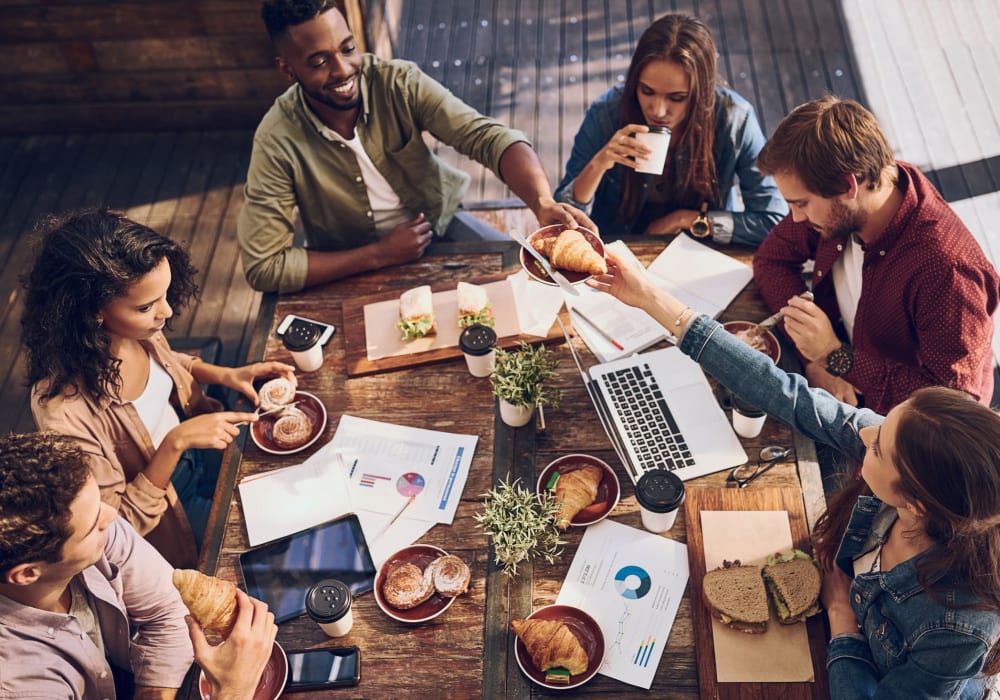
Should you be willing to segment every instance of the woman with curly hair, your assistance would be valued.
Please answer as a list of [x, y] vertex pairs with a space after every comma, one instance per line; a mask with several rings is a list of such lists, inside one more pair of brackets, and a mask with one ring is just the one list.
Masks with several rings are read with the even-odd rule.
[[[773, 179], [762, 175], [754, 162], [765, 140], [751, 104], [735, 92], [716, 84], [716, 48], [709, 29], [699, 20], [683, 14], [668, 14], [655, 21], [640, 37], [623, 85], [612, 88], [591, 105], [577, 134], [556, 198], [586, 210], [605, 236], [638, 233], [657, 235], [676, 234], [686, 229], [719, 242], [756, 246], [789, 210]], [[651, 150], [633, 137], [651, 127], [665, 127], [671, 131], [667, 161], [661, 176], [636, 172], [637, 160], [649, 156]]]
[[978, 699], [1000, 672], [1000, 483], [1000, 416], [961, 391], [939, 387], [921, 388], [884, 416], [840, 402], [824, 390], [810, 388], [804, 377], [779, 370], [770, 359], [726, 331], [710, 317], [695, 314], [674, 296], [652, 284], [640, 270], [609, 253], [609, 272], [587, 283], [647, 312], [666, 327], [680, 329], [679, 348], [734, 393], [816, 441], [833, 447], [860, 466], [856, 480], [830, 501], [814, 532], [815, 552], [824, 569], [821, 597], [832, 633], [826, 652], [832, 698]]
[[104, 501], [114, 507], [176, 567], [194, 567], [214, 488], [214, 479], [205, 477], [201, 449], [223, 450], [239, 432], [237, 423], [256, 419], [252, 413], [222, 411], [222, 404], [204, 394], [200, 384], [219, 384], [239, 391], [258, 403], [252, 383], [258, 377], [282, 375], [294, 380], [293, 367], [273, 361], [236, 368], [224, 368], [171, 350], [163, 333], [176, 309], [182, 308], [196, 293], [195, 272], [185, 251], [174, 241], [113, 211], [89, 210], [45, 221], [40, 228], [42, 237], [34, 265], [24, 282], [26, 291], [21, 340], [27, 354], [32, 413], [39, 430], [52, 430], [75, 439], [88, 455]]

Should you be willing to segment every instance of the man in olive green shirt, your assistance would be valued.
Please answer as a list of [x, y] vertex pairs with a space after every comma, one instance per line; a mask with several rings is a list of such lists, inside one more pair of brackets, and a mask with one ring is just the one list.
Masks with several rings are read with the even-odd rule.
[[[278, 54], [278, 67], [294, 84], [278, 98], [257, 129], [238, 226], [244, 271], [251, 286], [263, 291], [291, 292], [357, 273], [419, 259], [434, 235], [452, 238], [489, 236], [473, 232], [455, 216], [470, 177], [446, 165], [429, 150], [422, 137], [424, 131], [494, 171], [532, 210], [541, 224], [594, 225], [576, 208], [555, 202], [541, 164], [524, 135], [476, 112], [411, 63], [359, 53], [341, 9], [331, 0], [264, 0], [262, 15]], [[295, 208], [304, 226], [306, 248], [293, 246]]]

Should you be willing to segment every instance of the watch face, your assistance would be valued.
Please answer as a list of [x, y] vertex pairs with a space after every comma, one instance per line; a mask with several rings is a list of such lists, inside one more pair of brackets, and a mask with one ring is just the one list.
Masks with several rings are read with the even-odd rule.
[[851, 370], [853, 366], [853, 353], [850, 346], [845, 345], [830, 352], [827, 358], [827, 364], [826, 368], [829, 373], [838, 377], [842, 376]]

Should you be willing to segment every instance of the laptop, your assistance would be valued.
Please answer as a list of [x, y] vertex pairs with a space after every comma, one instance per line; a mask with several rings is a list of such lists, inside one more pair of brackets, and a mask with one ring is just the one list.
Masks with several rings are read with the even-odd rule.
[[701, 368], [675, 346], [595, 365], [586, 373], [567, 333], [567, 342], [605, 431], [634, 484], [644, 472], [654, 469], [670, 469], [684, 481], [745, 463], [747, 456], [727, 417], [719, 405]]

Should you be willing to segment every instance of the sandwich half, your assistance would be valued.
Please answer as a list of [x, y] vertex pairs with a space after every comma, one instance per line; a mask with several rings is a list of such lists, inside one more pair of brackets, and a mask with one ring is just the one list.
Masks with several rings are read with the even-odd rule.
[[724, 562], [722, 567], [706, 573], [703, 579], [703, 595], [705, 603], [713, 617], [735, 630], [747, 633], [762, 633], [766, 631], [769, 617], [767, 594], [759, 566], [741, 566], [738, 560], [734, 562]]
[[457, 286], [458, 316], [458, 325], [463, 328], [477, 324], [492, 327], [496, 324], [489, 298], [484, 287], [460, 281]]
[[793, 550], [791, 554], [768, 557], [768, 565], [764, 567], [762, 573], [780, 622], [785, 625], [803, 621], [808, 617], [818, 613], [821, 609], [818, 599], [821, 591], [821, 577], [818, 565], [809, 555], [799, 550]]
[[399, 306], [399, 319], [397, 326], [402, 332], [402, 340], [411, 340], [436, 333], [436, 326], [431, 289], [428, 284], [405, 291], [400, 297]]

